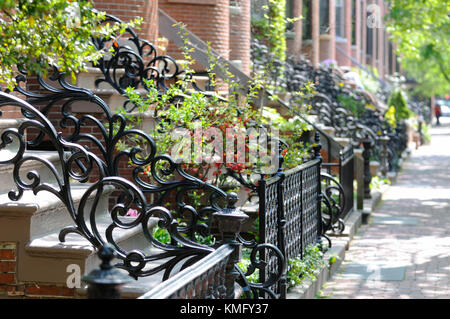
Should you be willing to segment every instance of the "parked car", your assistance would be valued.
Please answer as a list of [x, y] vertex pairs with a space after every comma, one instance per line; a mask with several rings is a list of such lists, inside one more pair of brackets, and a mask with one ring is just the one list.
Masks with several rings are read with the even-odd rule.
[[442, 104], [441, 107], [441, 116], [446, 116], [450, 117], [450, 106], [445, 104]]

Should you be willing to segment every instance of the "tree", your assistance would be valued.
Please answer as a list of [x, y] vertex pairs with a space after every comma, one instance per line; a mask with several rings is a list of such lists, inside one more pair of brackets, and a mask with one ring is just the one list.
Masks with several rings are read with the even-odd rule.
[[425, 96], [440, 95], [448, 93], [450, 88], [450, 43], [449, 39], [450, 29], [450, 0], [391, 0], [389, 4], [390, 8], [387, 17], [387, 30], [391, 35], [393, 41], [397, 43], [397, 53], [403, 68], [407, 71], [408, 75], [414, 78], [418, 83], [417, 90]]
[[105, 17], [105, 13], [95, 11], [89, 1], [85, 0], [0, 0], [0, 84], [6, 84], [10, 90], [15, 86], [15, 70], [25, 71], [30, 74], [46, 75], [50, 66], [55, 66], [62, 72], [70, 74], [74, 77], [76, 72], [85, 70], [88, 62], [97, 60], [106, 52], [98, 52], [90, 40], [92, 36], [99, 37], [110, 37], [114, 32], [123, 33], [126, 27], [135, 25], [139, 20], [126, 24], [101, 24]]

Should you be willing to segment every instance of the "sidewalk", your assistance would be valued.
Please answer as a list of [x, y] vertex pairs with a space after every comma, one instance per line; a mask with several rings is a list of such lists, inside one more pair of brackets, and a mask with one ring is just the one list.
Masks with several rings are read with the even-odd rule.
[[320, 294], [320, 298], [379, 298], [383, 299], [400, 298], [450, 298], [450, 118], [445, 118], [440, 127], [435, 127], [431, 130], [432, 138], [431, 145], [425, 145], [413, 151], [411, 156], [405, 163], [396, 183], [384, 194], [382, 202], [371, 215], [368, 225], [362, 225], [353, 239], [338, 272], [324, 285]]

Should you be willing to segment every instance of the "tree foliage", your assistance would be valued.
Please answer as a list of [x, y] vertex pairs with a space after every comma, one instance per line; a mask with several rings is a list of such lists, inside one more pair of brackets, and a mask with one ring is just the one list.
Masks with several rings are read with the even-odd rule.
[[450, 29], [450, 0], [391, 0], [389, 12], [387, 19], [388, 27], [387, 31], [391, 34], [392, 38], [398, 45], [397, 50], [402, 66], [407, 72], [412, 77], [419, 83], [418, 90], [426, 96], [437, 95], [442, 95], [448, 93], [450, 88], [450, 43], [449, 39]]
[[105, 52], [98, 52], [90, 41], [91, 36], [102, 37], [108, 37], [114, 32], [123, 33], [126, 27], [135, 24], [139, 19], [129, 24], [100, 24], [105, 17], [105, 13], [98, 12], [92, 8], [90, 1], [84, 0], [73, 1], [69, 0], [0, 0], [0, 85], [5, 84], [11, 89], [15, 83], [15, 67], [30, 74], [46, 75], [50, 66], [56, 66], [61, 72], [71, 73], [73, 78], [76, 72], [85, 70], [88, 62], [97, 60]]
[[286, 35], [285, 35], [287, 23], [294, 19], [286, 19], [286, 0], [267, 0], [267, 3], [262, 6], [264, 14], [263, 19], [252, 19], [253, 28], [258, 30], [258, 34], [254, 34], [258, 39], [265, 40], [269, 47], [270, 52], [274, 53], [277, 58], [281, 61], [284, 61], [286, 57]]

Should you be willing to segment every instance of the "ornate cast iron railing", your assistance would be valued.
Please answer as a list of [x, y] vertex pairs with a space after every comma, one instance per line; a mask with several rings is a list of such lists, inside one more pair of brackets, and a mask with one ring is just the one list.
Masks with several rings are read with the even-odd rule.
[[[102, 159], [82, 145], [70, 141], [57, 131], [45, 115], [28, 103], [11, 95], [0, 93], [0, 107], [15, 106], [21, 109], [26, 119], [17, 129], [8, 129], [2, 132], [0, 150], [15, 142], [19, 144], [15, 155], [0, 164], [14, 164], [14, 179], [18, 190], [9, 192], [9, 199], [19, 200], [25, 190], [32, 190], [35, 194], [42, 191], [47, 191], [57, 196], [64, 204], [73, 220], [74, 224], [61, 230], [59, 238], [63, 242], [69, 233], [76, 233], [87, 239], [97, 249], [106, 242], [113, 244], [122, 263], [117, 266], [126, 269], [133, 277], [147, 276], [163, 272], [163, 279], [168, 279], [178, 264], [181, 270], [191, 265], [213, 251], [214, 249], [191, 240], [189, 234], [196, 231], [206, 231], [196, 227], [197, 222], [205, 217], [207, 213], [211, 213], [221, 210], [216, 201], [219, 196], [225, 197], [225, 193], [183, 172], [178, 165], [165, 155], [155, 156], [156, 148], [143, 160], [137, 157], [138, 149], [120, 153], [120, 156], [127, 155], [134, 162], [143, 165], [150, 165], [152, 174], [157, 174], [156, 164], [160, 161], [170, 162], [170, 167], [162, 171], [163, 176], [173, 171], [179, 173], [180, 180], [164, 181], [155, 175], [155, 179], [159, 184], [152, 185], [143, 183], [137, 178], [135, 183], [118, 176], [111, 176], [110, 172], [115, 171], [109, 166], [116, 161]], [[62, 168], [61, 174], [53, 164], [45, 159], [27, 155], [25, 151], [29, 142], [24, 138], [27, 129], [34, 129], [50, 140], [59, 155], [59, 163]], [[116, 231], [124, 231], [139, 228], [148, 240], [148, 246], [153, 246], [157, 251], [150, 254], [142, 250], [125, 250], [115, 239]], [[198, 210], [182, 201], [183, 196], [189, 189], [214, 189], [213, 203]], [[56, 183], [52, 184], [42, 180], [37, 172], [31, 171], [24, 175], [20, 172], [22, 164], [29, 161], [40, 161], [53, 173]], [[71, 195], [72, 182], [86, 183], [95, 171], [96, 178], [90, 183], [77, 208]], [[152, 218], [157, 218], [159, 227], [168, 230], [172, 243], [163, 243], [158, 241], [149, 229], [149, 224]], [[97, 210], [102, 197], [112, 193], [116, 192], [113, 205], [105, 213]], [[171, 210], [161, 206], [162, 198], [167, 197], [169, 193], [176, 191], [177, 207]], [[180, 227], [176, 218], [182, 214], [191, 214], [194, 222], [186, 226]], [[103, 230], [98, 229], [98, 223], [105, 220], [106, 216], [110, 226]], [[110, 127], [110, 141], [122, 136], [123, 131], [119, 130], [116, 135]], [[150, 137], [133, 129], [132, 133], [143, 136], [154, 145]], [[135, 217], [125, 216], [131, 208], [138, 212]], [[111, 119], [123, 124], [124, 119], [119, 114]], [[146, 197], [146, 193], [157, 194], [151, 203]], [[87, 202], [89, 198], [93, 198], [93, 203], [89, 206]], [[105, 134], [109, 131], [100, 126]], [[159, 265], [153, 263], [163, 260]]]
[[[262, 179], [258, 184], [259, 200], [259, 234], [261, 242], [269, 243], [278, 247], [286, 260], [296, 257], [302, 258], [307, 245], [319, 243], [324, 235], [321, 208], [322, 195], [321, 184], [321, 170], [320, 141], [317, 133], [315, 141], [316, 145], [314, 149], [315, 159], [290, 170], [280, 172], [275, 176], [267, 180]], [[287, 291], [285, 272], [273, 289], [281, 298], [285, 298]], [[260, 280], [264, 281], [279, 267], [274, 263], [269, 265], [260, 272]]]
[[[63, 74], [54, 69], [52, 75], [46, 79], [38, 76], [32, 79], [26, 77], [26, 69], [18, 78], [19, 85], [14, 90], [27, 98], [27, 103], [7, 94], [1, 93], [1, 105], [14, 105], [20, 108], [26, 120], [17, 132], [13, 129], [3, 132], [1, 149], [11, 144], [14, 136], [22, 142], [15, 158], [2, 162], [16, 165], [15, 178], [18, 190], [10, 193], [10, 198], [17, 201], [27, 189], [37, 193], [44, 190], [52, 192], [64, 202], [75, 224], [61, 230], [59, 240], [65, 241], [67, 234], [74, 233], [81, 235], [99, 249], [106, 241], [113, 244], [122, 262], [116, 266], [126, 269], [133, 277], [149, 276], [163, 271], [163, 280], [167, 280], [175, 270], [182, 270], [214, 251], [212, 247], [198, 244], [194, 239], [196, 234], [207, 235], [211, 233], [211, 215], [221, 210], [219, 202], [226, 197], [223, 191], [187, 174], [168, 155], [158, 155], [153, 139], [142, 131], [127, 128], [124, 116], [112, 113], [107, 104], [89, 90], [76, 87], [67, 83]], [[247, 242], [240, 238], [240, 242], [255, 251], [248, 273], [262, 267], [267, 262], [256, 257], [263, 250], [269, 250], [280, 266], [277, 274], [273, 274], [269, 280], [261, 284], [249, 284], [242, 273], [235, 268], [235, 275], [246, 292], [253, 291], [255, 296], [262, 291], [268, 296], [274, 296], [269, 288], [281, 275], [285, 261], [277, 247], [262, 243]], [[150, 254], [142, 250], [124, 250], [114, 239], [114, 230], [128, 230], [139, 227], [152, 246], [159, 252]], [[57, 187], [43, 181], [37, 173], [31, 171], [27, 175], [31, 182], [23, 181], [18, 172], [23, 161], [39, 160], [49, 168], [58, 181]], [[59, 153], [63, 172], [59, 174], [53, 164], [45, 160], [25, 156], [23, 151], [30, 147], [41, 147], [46, 142], [46, 147]], [[102, 197], [112, 193], [114, 203], [107, 214], [111, 219], [111, 225], [102, 233], [96, 225], [98, 221], [97, 208]], [[79, 206], [76, 208], [70, 195], [70, 178], [79, 183], [91, 183]], [[157, 218], [159, 227], [167, 230], [171, 238], [171, 243], [160, 243], [148, 229], [151, 218]], [[191, 206], [187, 196], [189, 191], [205, 191], [206, 204], [197, 209]], [[131, 145], [125, 150], [117, 151], [116, 145], [131, 138], [138, 139], [140, 147]], [[131, 162], [134, 168], [131, 176], [122, 177], [121, 162]], [[25, 140], [25, 130], [32, 130], [31, 138]], [[95, 198], [94, 203], [88, 209], [87, 200], [91, 197]], [[173, 203], [169, 210], [161, 206], [169, 201]], [[131, 209], [137, 212], [135, 217], [126, 216]], [[178, 221], [183, 218], [183, 227]], [[62, 129], [58, 133], [57, 126]]]
[[[321, 242], [321, 237], [329, 238], [324, 234], [326, 221], [322, 215], [322, 201], [327, 199], [323, 196], [322, 187], [320, 144], [319, 134], [316, 134], [315, 140], [314, 155], [311, 160], [295, 168], [285, 171], [280, 169], [276, 174], [266, 178], [261, 173], [261, 179], [254, 184], [237, 174], [229, 174], [247, 188], [252, 189], [258, 200], [258, 214], [259, 218], [257, 231], [259, 246], [255, 241], [244, 243], [244, 247], [252, 248], [252, 260], [257, 267], [251, 267], [241, 279], [242, 281], [257, 269], [259, 270], [259, 283], [247, 283], [252, 293], [248, 292], [247, 296], [277, 298], [285, 298], [287, 293], [286, 274], [286, 263], [290, 258], [302, 257], [306, 246], [310, 244], [315, 244]], [[257, 252], [260, 257], [260, 261], [253, 260]], [[326, 212], [332, 214], [332, 209]], [[330, 201], [328, 207], [332, 206]]]
[[[89, 101], [101, 106], [105, 103], [89, 91], [70, 87], [54, 92], [46, 85], [49, 104], [43, 109], [46, 113], [61, 100], [68, 99], [63, 105], [63, 114], [62, 125], [71, 120], [75, 125], [75, 130], [66, 134], [57, 131], [46, 115], [27, 102], [8, 94], [0, 93], [0, 106], [18, 106], [26, 119], [18, 129], [7, 129], [2, 133], [0, 150], [16, 141], [20, 141], [16, 156], [0, 163], [5, 164], [10, 163], [15, 166], [14, 177], [18, 190], [10, 192], [10, 200], [19, 200], [25, 190], [31, 190], [36, 193], [43, 191], [48, 191], [56, 195], [65, 205], [75, 224], [61, 230], [59, 238], [63, 242], [69, 233], [76, 233], [87, 239], [94, 247], [99, 248], [107, 242], [112, 244], [117, 251], [118, 258], [123, 261], [116, 266], [127, 270], [133, 277], [149, 276], [163, 271], [163, 280], [167, 280], [175, 270], [183, 270], [213, 252], [214, 248], [199, 244], [193, 240], [195, 233], [205, 235], [210, 234], [211, 214], [221, 211], [219, 200], [226, 197], [223, 191], [186, 174], [168, 155], [158, 155], [153, 139], [141, 131], [125, 129], [125, 120], [122, 115], [111, 115], [107, 108], [101, 108], [109, 121], [105, 127], [98, 118], [86, 113], [78, 118], [69, 112], [68, 106], [78, 98], [83, 101]], [[151, 245], [158, 250], [149, 254], [145, 251], [136, 249], [128, 251], [120, 246], [114, 239], [114, 230], [127, 230], [139, 227]], [[37, 145], [44, 139], [49, 140], [59, 155], [59, 159], [63, 172], [59, 173], [53, 164], [43, 159], [25, 155], [25, 150], [30, 145]], [[41, 180], [37, 172], [30, 172], [26, 175], [30, 182], [24, 180], [19, 172], [22, 164], [28, 161], [39, 161], [49, 168], [57, 180], [57, 187]], [[115, 153], [114, 148], [118, 140], [128, 136], [139, 136], [147, 141], [151, 148], [145, 156], [139, 156], [142, 149], [135, 147], [126, 151]], [[239, 237], [239, 241], [255, 251], [250, 270], [259, 268], [266, 262], [255, 257], [257, 253], [263, 250], [271, 250], [283, 270], [284, 266], [283, 256], [276, 248], [264, 243], [260, 244], [245, 241]], [[103, 232], [98, 229], [97, 224], [102, 216], [98, 216], [97, 208], [102, 196], [115, 193], [114, 204], [105, 215], [111, 218], [109, 227]], [[193, 190], [210, 190], [209, 205], [205, 205], [197, 210], [186, 201], [186, 194]], [[274, 275], [269, 282], [254, 286], [250, 285], [241, 272], [234, 268], [234, 275], [246, 291], [269, 291], [267, 287], [281, 275]], [[171, 238], [171, 243], [160, 243], [148, 229], [151, 218], [157, 218], [159, 227], [167, 230]], [[90, 184], [77, 208], [71, 197], [71, 180], [77, 182]], [[136, 166], [131, 181], [121, 177], [118, 162], [121, 157], [129, 159]], [[92, 134], [83, 133], [84, 125], [91, 120], [100, 131], [107, 146], [103, 145], [101, 139]], [[45, 94], [36, 95], [24, 90], [20, 90], [34, 103], [45, 101]], [[139, 175], [143, 170], [142, 166], [148, 166], [154, 183], [145, 182]], [[25, 140], [25, 131], [29, 129], [39, 130], [37, 136], [29, 141]], [[161, 207], [168, 200], [175, 201], [175, 206], [171, 210]], [[176, 172], [177, 179], [164, 180], [163, 176], [167, 176]], [[157, 165], [161, 162], [169, 163], [168, 167], [158, 170]], [[126, 216], [130, 208], [137, 212], [135, 217]], [[188, 224], [180, 227], [178, 219], [187, 216], [183, 221]], [[90, 198], [94, 198], [94, 202], [89, 208], [86, 201]], [[97, 154], [89, 150], [93, 146], [98, 147]], [[64, 78], [59, 74], [57, 80], [64, 84]], [[91, 143], [82, 144], [83, 140]]]
[[[102, 57], [95, 65], [103, 73], [104, 77], [97, 80], [95, 84], [98, 85], [103, 82], [110, 84], [120, 94], [125, 95], [127, 87], [132, 87], [136, 89], [143, 88], [147, 88], [144, 80], [153, 80], [157, 83], [157, 87], [162, 90], [167, 89], [167, 82], [175, 80], [183, 71], [172, 57], [165, 55], [158, 55], [158, 51], [154, 45], [148, 41], [140, 38], [132, 28], [127, 28], [125, 33], [117, 40], [113, 35], [110, 39], [102, 38], [93, 38], [92, 40], [95, 46], [99, 51], [104, 50], [112, 43], [113, 52]], [[123, 23], [120, 19], [112, 15], [106, 15], [105, 23]]]
[[[26, 85], [16, 87], [16, 91], [26, 97], [28, 103], [40, 109], [40, 113], [46, 118], [54, 118], [52, 126], [59, 126], [61, 130], [60, 135], [63, 140], [72, 143], [77, 143], [97, 156], [100, 160], [100, 164], [105, 176], [122, 176], [134, 183], [147, 198], [151, 197], [153, 206], [164, 206], [169, 200], [176, 204], [171, 208], [177, 212], [178, 217], [190, 215], [190, 221], [188, 225], [179, 228], [193, 240], [196, 232], [204, 235], [208, 233], [207, 229], [210, 223], [207, 216], [219, 208], [217, 201], [225, 198], [225, 193], [220, 189], [189, 175], [169, 156], [157, 153], [156, 145], [153, 139], [147, 134], [139, 130], [127, 128], [127, 122], [123, 115], [113, 113], [105, 102], [89, 90], [75, 87], [67, 83], [63, 74], [54, 69], [53, 75], [46, 80], [41, 77], [36, 77], [39, 88], [27, 89], [30, 84], [27, 78], [23, 75], [18, 76], [18, 80]], [[57, 150], [61, 147], [51, 140], [47, 133], [41, 130], [34, 130], [34, 134], [28, 134], [32, 137], [27, 142], [28, 147], [38, 147], [45, 142], [50, 145], [50, 149]], [[198, 190], [205, 192], [208, 203], [198, 211], [192, 208], [187, 198], [189, 193]], [[90, 171], [84, 175], [86, 179], [95, 179], [97, 170], [91, 171], [78, 159], [77, 164], [83, 172]], [[23, 108], [23, 115], [31, 121], [37, 116]], [[126, 143], [127, 147], [117, 152], [117, 146], [121, 143]], [[135, 168], [121, 169], [122, 165], [128, 165], [129, 162]]]
[[[381, 111], [367, 108], [363, 111], [359, 110], [357, 116], [343, 106], [338, 97], [353, 97], [361, 101], [364, 105], [378, 103], [359, 90], [351, 88], [341, 76], [330, 67], [322, 65], [315, 69], [307, 59], [294, 60], [288, 59], [284, 63], [276, 61], [284, 65], [275, 71], [267, 73], [274, 83], [279, 83], [279, 72], [283, 71], [284, 82], [278, 86], [292, 92], [298, 91], [308, 82], [315, 83], [315, 88], [319, 93], [312, 101], [313, 106], [312, 113], [318, 115], [321, 122], [336, 129], [336, 136], [350, 138], [355, 147], [363, 146], [362, 141], [370, 141], [369, 157], [374, 158], [387, 165], [387, 170], [398, 170], [398, 161], [405, 148], [406, 138], [405, 130], [401, 128], [392, 129], [386, 122]], [[253, 39], [252, 44], [252, 58], [254, 62], [254, 71], [257, 72], [266, 67], [265, 62], [275, 58], [268, 53], [268, 48]], [[384, 85], [376, 95], [379, 101], [386, 103], [391, 88]], [[389, 137], [387, 144], [387, 151], [383, 151], [383, 146], [381, 142], [385, 136]], [[387, 158], [381, 158], [381, 154], [386, 154]], [[291, 103], [295, 103], [293, 96]]]
[[[112, 46], [112, 52], [104, 56], [93, 65], [100, 70], [104, 77], [94, 81], [97, 87], [102, 83], [107, 83], [121, 95], [126, 96], [127, 88], [149, 90], [146, 81], [152, 80], [156, 83], [156, 87], [160, 92], [168, 89], [170, 85], [176, 85], [188, 94], [186, 90], [189, 83], [194, 90], [202, 92], [209, 96], [211, 92], [206, 92], [199, 87], [194, 79], [194, 75], [202, 75], [202, 73], [187, 72], [171, 56], [165, 55], [158, 55], [158, 51], [154, 45], [147, 40], [140, 38], [132, 28], [127, 28], [125, 34], [123, 33], [118, 41], [114, 35], [109, 38], [93, 38], [92, 40], [96, 48], [100, 51]], [[123, 23], [120, 19], [112, 15], [106, 15], [106, 20], [102, 23]], [[127, 112], [132, 112], [138, 107], [126, 101], [123, 106]], [[183, 99], [182, 95], [175, 98]], [[207, 83], [205, 89], [209, 88]], [[178, 81], [183, 77], [183, 81]]]
[[226, 296], [226, 289], [225, 285], [226, 271], [227, 264], [231, 254], [234, 252], [234, 248], [229, 245], [223, 245], [213, 252], [198, 262], [180, 272], [143, 295], [138, 299], [224, 299]]

